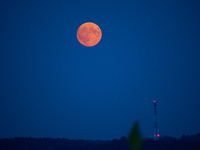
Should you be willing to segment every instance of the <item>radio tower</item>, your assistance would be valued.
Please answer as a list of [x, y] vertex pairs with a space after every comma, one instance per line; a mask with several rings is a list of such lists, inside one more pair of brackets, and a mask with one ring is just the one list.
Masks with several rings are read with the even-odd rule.
[[160, 136], [157, 132], [158, 125], [157, 120], [157, 104], [155, 100], [153, 101], [154, 103], [154, 137], [156, 141], [158, 137], [159, 139]]

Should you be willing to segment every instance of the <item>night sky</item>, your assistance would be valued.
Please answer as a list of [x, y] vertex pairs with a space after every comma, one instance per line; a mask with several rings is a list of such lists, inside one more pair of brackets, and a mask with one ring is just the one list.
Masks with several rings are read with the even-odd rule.
[[[161, 136], [167, 135], [179, 138], [184, 134], [189, 135], [200, 133], [200, 0], [145, 0], [141, 1], [121, 0], [36, 0], [32, 1], [22, 0], [1, 0], [0, 5], [0, 138], [19, 137], [44, 137], [78, 139], [105, 140], [118, 139], [122, 136], [127, 136], [134, 122], [139, 122], [141, 132], [143, 137], [154, 137], [154, 108], [153, 100], [157, 100], [158, 110], [158, 131]], [[85, 47], [78, 42], [76, 35], [78, 27], [85, 22], [94, 22], [102, 29], [102, 39], [95, 47]]]

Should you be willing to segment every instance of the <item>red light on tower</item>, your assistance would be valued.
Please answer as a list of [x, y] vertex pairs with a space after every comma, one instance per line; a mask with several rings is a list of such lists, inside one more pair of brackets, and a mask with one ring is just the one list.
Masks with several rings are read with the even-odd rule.
[[157, 137], [160, 137], [160, 134], [157, 134]]
[[153, 102], [156, 103], [155, 99]]

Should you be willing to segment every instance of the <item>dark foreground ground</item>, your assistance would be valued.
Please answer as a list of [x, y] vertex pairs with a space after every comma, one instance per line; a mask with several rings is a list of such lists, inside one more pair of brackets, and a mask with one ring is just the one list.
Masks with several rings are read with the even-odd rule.
[[[114, 139], [110, 141], [106, 141], [96, 140], [97, 141], [89, 140], [71, 140], [63, 138], [62, 139], [58, 138], [54, 139], [55, 138], [33, 138], [29, 137], [27, 138], [15, 137], [17, 138], [1, 139], [0, 140], [0, 150], [130, 150], [129, 146], [128, 146], [126, 137], [121, 137], [121, 139]], [[160, 140], [155, 141], [155, 140], [151, 138], [147, 138], [143, 139], [143, 143], [142, 150], [200, 150], [200, 133], [191, 136], [187, 136], [183, 135], [180, 139], [177, 139], [172, 137], [164, 136], [159, 139]]]

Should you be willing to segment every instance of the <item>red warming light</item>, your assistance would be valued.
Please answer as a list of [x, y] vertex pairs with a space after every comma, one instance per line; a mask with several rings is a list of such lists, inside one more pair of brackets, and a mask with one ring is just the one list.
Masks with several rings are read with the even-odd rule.
[[153, 102], [156, 103], [155, 99]]
[[157, 137], [160, 137], [159, 133], [158, 135], [157, 133]]

